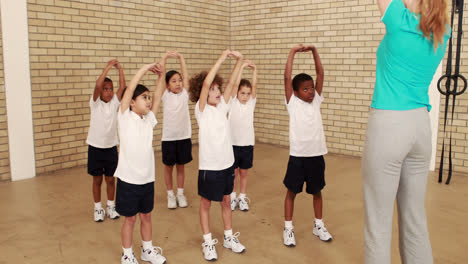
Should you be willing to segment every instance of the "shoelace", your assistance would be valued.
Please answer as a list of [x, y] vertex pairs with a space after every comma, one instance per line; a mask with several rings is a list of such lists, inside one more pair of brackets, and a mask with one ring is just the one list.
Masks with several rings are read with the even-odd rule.
[[153, 247], [153, 248], [148, 250], [151, 251], [147, 253], [150, 254], [153, 252], [157, 255], [160, 254], [158, 255], [163, 255], [163, 251], [162, 248], [154, 246]]
[[239, 198], [239, 204], [240, 202], [245, 203], [250, 203], [251, 202], [249, 198], [247, 197], [243, 198]]
[[208, 251], [213, 251], [215, 247], [215, 246], [218, 242], [219, 241], [215, 238], [214, 240], [213, 238], [210, 242], [206, 242], [202, 243], [203, 248], [204, 247], [206, 247], [210, 250]]
[[327, 233], [328, 232], [326, 228], [324, 227], [326, 226], [317, 226], [319, 225], [316, 226], [318, 230], [323, 230], [323, 232]]
[[290, 228], [285, 228], [285, 229], [287, 233], [287, 237], [292, 238], [294, 234], [294, 229]]
[[238, 238], [240, 234], [240, 232], [236, 232], [236, 233], [232, 235], [231, 240], [232, 241], [237, 244], [238, 243], [240, 243], [238, 239]]

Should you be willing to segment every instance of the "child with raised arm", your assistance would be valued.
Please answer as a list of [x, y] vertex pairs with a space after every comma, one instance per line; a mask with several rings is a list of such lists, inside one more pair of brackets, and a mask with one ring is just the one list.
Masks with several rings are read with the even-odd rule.
[[[184, 208], [188, 206], [187, 200], [184, 194], [185, 164], [189, 163], [192, 159], [191, 123], [188, 104], [189, 96], [187, 91], [189, 87], [188, 73], [184, 58], [181, 54], [176, 51], [168, 51], [163, 58], [163, 63], [165, 66], [167, 58], [175, 57], [179, 60], [181, 67], [181, 73], [172, 70], [165, 73], [166, 88], [163, 92], [162, 100], [163, 104], [163, 117], [162, 142], [162, 160], [165, 166], [164, 174], [165, 178], [165, 182], [168, 194], [168, 209], [174, 209], [178, 206]], [[175, 164], [177, 171], [177, 195], [174, 195], [172, 174]]]
[[[325, 163], [323, 155], [327, 154], [327, 150], [320, 110], [320, 106], [324, 99], [322, 91], [324, 76], [324, 72], [317, 49], [313, 46], [304, 46], [301, 44], [292, 48], [289, 54], [284, 74], [286, 103], [290, 119], [289, 127], [290, 149], [290, 155], [286, 174], [284, 180], [284, 184], [287, 188], [285, 200], [285, 226], [283, 234], [284, 244], [287, 246], [296, 246], [292, 221], [295, 195], [303, 191], [304, 181], [306, 184], [306, 192], [313, 195], [313, 204], [315, 215], [315, 222], [313, 230], [313, 234], [319, 237], [323, 241], [331, 241], [332, 237], [325, 227], [322, 218], [322, 209], [323, 203], [321, 191], [325, 185]], [[317, 79], [315, 85], [311, 75], [303, 73], [296, 75], [291, 81], [292, 69], [294, 57], [297, 52], [306, 52], [311, 50], [314, 58]]]
[[[257, 70], [255, 64], [247, 60], [242, 65], [237, 77], [232, 93], [231, 106], [229, 117], [230, 122], [233, 148], [235, 163], [234, 161], [235, 177], [233, 192], [230, 194], [231, 200], [231, 210], [234, 211], [238, 204], [240, 211], [249, 211], [248, 201], [251, 202], [246, 196], [248, 177], [248, 169], [252, 168], [253, 162], [253, 156], [255, 140], [253, 123], [254, 119], [254, 111], [256, 103]], [[252, 81], [252, 85], [248, 79], [241, 79], [242, 72], [245, 67], [249, 67], [253, 70]], [[238, 198], [236, 198], [236, 184], [240, 177], [240, 193]]]
[[[111, 219], [117, 219], [119, 216], [115, 209], [114, 192], [115, 194], [115, 181], [113, 176], [117, 166], [118, 158], [117, 146], [118, 142], [117, 129], [117, 112], [125, 85], [125, 79], [123, 69], [120, 63], [115, 59], [109, 61], [96, 82], [94, 92], [90, 100], [90, 125], [87, 138], [88, 150], [88, 174], [93, 176], [93, 181], [92, 188], [94, 200], [94, 222], [103, 222], [106, 214], [101, 203], [101, 187], [104, 174], [107, 187], [107, 216]], [[119, 88], [116, 94], [114, 93], [112, 80], [105, 76], [113, 66], [119, 70]]]
[[[202, 247], [205, 259], [209, 261], [216, 260], [217, 256], [215, 245], [218, 239], [212, 239], [209, 223], [209, 213], [212, 201], [220, 202], [222, 209], [222, 215], [224, 226], [224, 241], [223, 246], [237, 253], [245, 252], [245, 248], [238, 240], [239, 232], [233, 234], [232, 227], [232, 213], [230, 205], [230, 195], [233, 189], [234, 175], [233, 163], [234, 159], [229, 123], [227, 116], [229, 108], [228, 104], [230, 99], [233, 85], [241, 64], [242, 56], [240, 52], [225, 50], [210, 71], [201, 73], [193, 77], [190, 81], [190, 100], [196, 103], [195, 114], [199, 127], [199, 160], [198, 193], [201, 197], [200, 204], [200, 220], [204, 241]], [[221, 65], [228, 57], [236, 57], [237, 61], [224, 92], [221, 94], [222, 79], [217, 73]]]
[[[129, 84], [123, 96], [118, 114], [118, 122], [120, 141], [120, 155], [115, 177], [117, 177], [116, 208], [119, 214], [126, 217], [121, 231], [123, 251], [121, 262], [123, 264], [138, 263], [132, 249], [133, 230], [138, 214], [140, 218], [142, 243], [141, 259], [156, 264], [166, 263], [166, 259], [162, 255], [162, 248], [152, 246], [152, 231], [151, 212], [154, 206], [154, 192], [155, 170], [153, 143], [153, 129], [157, 123], [156, 116], [161, 100], [161, 95], [164, 88], [164, 67], [156, 63], [152, 63], [144, 66], [138, 71]], [[149, 71], [159, 74], [159, 79], [153, 97], [153, 102], [151, 105], [150, 92], [146, 87], [138, 83], [144, 74]]]

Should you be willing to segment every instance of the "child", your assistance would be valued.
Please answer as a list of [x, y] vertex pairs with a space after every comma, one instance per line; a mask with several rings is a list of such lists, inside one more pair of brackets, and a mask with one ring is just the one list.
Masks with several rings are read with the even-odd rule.
[[[119, 218], [119, 214], [115, 210], [114, 194], [115, 190], [115, 182], [113, 177], [117, 164], [118, 159], [117, 146], [118, 142], [117, 131], [117, 112], [125, 85], [125, 79], [122, 67], [116, 58], [108, 62], [102, 73], [97, 80], [93, 95], [90, 100], [90, 110], [91, 114], [90, 121], [90, 126], [87, 139], [88, 149], [88, 174], [92, 175], [93, 179], [94, 215], [94, 222], [103, 222], [106, 214], [101, 204], [101, 187], [104, 174], [107, 187], [107, 216], [111, 219], [115, 219]], [[119, 90], [114, 94], [112, 80], [105, 77], [112, 67], [116, 67], [119, 72]]]
[[[233, 190], [234, 172], [233, 167], [234, 159], [229, 124], [227, 119], [228, 105], [234, 81], [241, 64], [242, 56], [239, 52], [226, 50], [222, 54], [209, 73], [203, 72], [193, 77], [190, 81], [190, 100], [196, 103], [195, 114], [199, 127], [199, 162], [198, 193], [201, 197], [200, 204], [200, 220], [204, 241], [202, 246], [205, 259], [209, 261], [216, 260], [217, 256], [215, 245], [218, 239], [212, 239], [209, 226], [209, 212], [212, 201], [220, 202], [222, 209], [222, 214], [224, 225], [224, 241], [223, 246], [230, 249], [237, 254], [245, 251], [245, 247], [238, 240], [239, 232], [233, 235], [232, 230], [232, 214], [230, 206], [230, 194]], [[238, 58], [223, 95], [220, 89], [223, 80], [217, 73], [221, 65], [228, 56]]]
[[[253, 123], [254, 119], [254, 112], [256, 101], [256, 94], [257, 76], [256, 65], [246, 60], [243, 64], [236, 79], [235, 87], [232, 92], [231, 108], [229, 114], [234, 155], [235, 159], [234, 167], [235, 171], [234, 191], [231, 194], [231, 210], [234, 211], [238, 202], [240, 211], [247, 211], [250, 209], [247, 201], [251, 201], [246, 197], [246, 193], [248, 178], [248, 169], [252, 168], [253, 158], [253, 152], [255, 140]], [[246, 79], [241, 79], [243, 69], [248, 66], [253, 70], [252, 84]], [[236, 184], [240, 174], [240, 194], [238, 199], [236, 199]]]
[[[188, 94], [187, 89], [189, 88], [188, 79], [188, 75], [185, 62], [183, 56], [176, 51], [168, 51], [163, 58], [163, 62], [164, 66], [168, 57], [176, 57], [180, 60], [182, 74], [176, 71], [170, 71], [166, 73], [166, 88], [163, 93], [162, 99], [163, 105], [163, 116], [164, 120], [162, 134], [162, 159], [165, 166], [164, 176], [168, 194], [168, 209], [174, 209], [178, 206], [184, 208], [188, 206], [186, 197], [184, 195], [184, 177], [185, 179], [184, 164], [188, 163], [192, 160], [191, 125], [188, 103]], [[172, 173], [175, 164], [177, 171], [177, 195], [176, 197], [173, 190]]]
[[[301, 192], [306, 181], [306, 192], [313, 195], [313, 205], [315, 213], [315, 222], [313, 234], [317, 236], [323, 241], [331, 241], [332, 237], [325, 227], [322, 218], [322, 198], [321, 191], [325, 185], [324, 173], [325, 167], [325, 162], [323, 156], [327, 151], [320, 110], [320, 105], [324, 100], [322, 92], [324, 73], [320, 58], [316, 48], [313, 46], [303, 46], [302, 44], [294, 47], [290, 51], [285, 70], [285, 87], [286, 103], [290, 119], [290, 156], [287, 171], [284, 180], [284, 184], [287, 188], [287, 193], [285, 199], [285, 226], [283, 236], [285, 246], [295, 246], [294, 229], [293, 230], [292, 220], [294, 205], [294, 200], [297, 194]], [[292, 65], [294, 58], [296, 52], [306, 52], [312, 51], [314, 59], [317, 77], [315, 86], [312, 77], [304, 73], [297, 74], [291, 82]]]
[[[153, 128], [157, 123], [156, 116], [161, 100], [161, 96], [164, 84], [164, 66], [154, 63], [143, 66], [135, 75], [124, 93], [118, 115], [118, 122], [120, 141], [120, 153], [118, 166], [114, 176], [118, 178], [117, 182], [116, 209], [125, 219], [122, 229], [122, 241], [123, 251], [121, 263], [138, 263], [132, 251], [133, 232], [137, 214], [139, 214], [141, 223], [142, 248], [141, 259], [156, 264], [166, 263], [166, 259], [162, 255], [162, 248], [152, 246], [152, 231], [151, 212], [154, 206], [154, 188], [155, 174], [154, 153], [152, 145], [153, 139]], [[149, 91], [145, 86], [137, 84], [147, 71], [157, 73], [159, 77], [152, 104]]]

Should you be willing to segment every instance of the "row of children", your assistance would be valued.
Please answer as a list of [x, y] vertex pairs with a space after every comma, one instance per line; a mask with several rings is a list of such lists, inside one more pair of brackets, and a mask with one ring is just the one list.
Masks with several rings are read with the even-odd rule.
[[[253, 120], [256, 98], [257, 74], [255, 63], [244, 59], [242, 54], [236, 51], [225, 50], [209, 72], [202, 72], [189, 79], [183, 55], [175, 51], [168, 51], [159, 62], [145, 65], [137, 72], [126, 89], [124, 73], [118, 60], [110, 60], [96, 83], [94, 93], [90, 101], [91, 117], [88, 139], [88, 173], [93, 176], [93, 192], [95, 204], [95, 221], [103, 221], [106, 214], [110, 219], [117, 219], [121, 215], [126, 217], [121, 231], [123, 251], [121, 263], [138, 263], [132, 249], [133, 232], [137, 214], [140, 216], [142, 243], [141, 259], [153, 263], [165, 263], [161, 248], [152, 246], [152, 228], [151, 215], [154, 205], [154, 188], [155, 172], [153, 143], [153, 129], [158, 122], [155, 118], [162, 100], [163, 112], [162, 158], [165, 165], [165, 180], [168, 193], [168, 208], [187, 207], [187, 200], [184, 194], [184, 165], [192, 161], [191, 124], [188, 103], [189, 98], [195, 104], [195, 115], [199, 128], [199, 160], [198, 193], [200, 197], [200, 221], [204, 241], [202, 248], [205, 260], [217, 260], [215, 244], [219, 241], [212, 238], [209, 221], [209, 213], [212, 201], [221, 202], [224, 229], [224, 247], [238, 253], [245, 252], [245, 247], [238, 239], [240, 233], [232, 232], [232, 212], [238, 206], [241, 211], [249, 210], [246, 194], [248, 169], [252, 167], [255, 138]], [[331, 241], [331, 236], [326, 229], [322, 220], [322, 200], [321, 191], [325, 185], [324, 176], [325, 165], [323, 155], [327, 153], [320, 112], [320, 105], [322, 101], [323, 70], [317, 50], [312, 46], [298, 45], [292, 48], [286, 65], [285, 76], [286, 105], [290, 116], [290, 157], [284, 183], [287, 188], [285, 200], [285, 225], [283, 236], [285, 246], [295, 246], [294, 230], [292, 224], [292, 218], [295, 195], [301, 192], [305, 181], [307, 193], [313, 194], [316, 218], [313, 233], [324, 241]], [[301, 73], [291, 80], [292, 66], [295, 53], [312, 51], [318, 79], [315, 84], [311, 76]], [[226, 58], [233, 58], [237, 61], [222, 92], [223, 79], [217, 73]], [[152, 101], [149, 90], [138, 82], [148, 71], [159, 75]], [[105, 77], [113, 66], [119, 70], [119, 90], [114, 94], [112, 81]], [[167, 58], [177, 57], [181, 65], [181, 72], [166, 70]], [[107, 185], [107, 214], [103, 209], [100, 200], [103, 174]], [[247, 66], [253, 70], [252, 83], [245, 79], [241, 79], [242, 73]], [[177, 196], [173, 191], [172, 172], [175, 164], [177, 171]], [[235, 178], [240, 178], [240, 195], [236, 198], [235, 187]], [[115, 177], [117, 178], [116, 199], [114, 203]], [[120, 138], [120, 154], [116, 152]]]

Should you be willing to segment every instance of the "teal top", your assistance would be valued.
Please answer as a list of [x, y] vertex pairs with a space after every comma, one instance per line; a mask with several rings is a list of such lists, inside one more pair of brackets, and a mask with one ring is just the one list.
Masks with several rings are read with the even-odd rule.
[[438, 46], [437, 50], [434, 49], [433, 41], [427, 39], [419, 28], [419, 16], [407, 9], [401, 0], [393, 0], [388, 6], [382, 20], [386, 27], [386, 33], [379, 46], [377, 51], [376, 82], [371, 107], [374, 108], [388, 110], [408, 110], [425, 107], [430, 111], [431, 107], [429, 100], [428, 90], [436, 70], [445, 54], [448, 38], [449, 40], [451, 30], [448, 26], [444, 38], [443, 44]]

